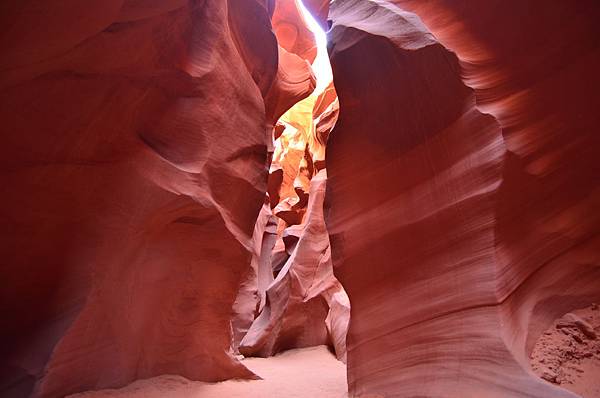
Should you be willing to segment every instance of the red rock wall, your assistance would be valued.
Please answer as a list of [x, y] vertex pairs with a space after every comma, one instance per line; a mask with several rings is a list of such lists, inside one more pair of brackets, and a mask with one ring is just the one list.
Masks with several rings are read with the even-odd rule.
[[[329, 341], [343, 357], [347, 302], [330, 288], [328, 250], [319, 216], [325, 180], [310, 178], [325, 167], [323, 147], [338, 114], [332, 91], [313, 108], [315, 147], [300, 162], [285, 194], [298, 202], [277, 210], [281, 216], [294, 213], [297, 222], [279, 222], [287, 243], [278, 237], [270, 207], [280, 204], [281, 181], [270, 181], [271, 202], [264, 203], [273, 124], [289, 108], [316, 87], [309, 65], [317, 51], [295, 3], [264, 0], [146, 1], [110, 0], [99, 2], [14, 2], [0, 5], [0, 118], [3, 130], [2, 277], [0, 284], [0, 391], [3, 396], [59, 397], [82, 390], [121, 386], [133, 380], [168, 373], [206, 381], [253, 376], [230, 352], [250, 327], [250, 350], [271, 354], [282, 348]], [[599, 149], [600, 59], [598, 48], [600, 9], [595, 1], [503, 1], [337, 0], [330, 9], [332, 60], [342, 110], [327, 151], [326, 215], [335, 272], [350, 294], [353, 316], [347, 346], [350, 396], [523, 397], [568, 397], [573, 395], [534, 377], [526, 358], [539, 334], [556, 316], [600, 298], [600, 210]], [[307, 5], [324, 25], [328, 2], [309, 0]], [[317, 323], [307, 339], [297, 322], [317, 314]], [[285, 267], [280, 279], [272, 283], [272, 267]]]
[[241, 278], [248, 269], [253, 248], [251, 235], [266, 189], [270, 134], [264, 101], [277, 75], [277, 42], [269, 23], [274, 4], [256, 0], [148, 1], [123, 0], [92, 2], [20, 2], [2, 5], [0, 117], [3, 121], [2, 213], [1, 350], [2, 396], [25, 396], [35, 387], [34, 396], [59, 397], [82, 390], [121, 386], [133, 380], [163, 374], [179, 374], [194, 380], [213, 381], [253, 375], [230, 354], [230, 313]]
[[[318, 70], [314, 74], [309, 62], [313, 62], [317, 53], [315, 36], [308, 28], [297, 0], [277, 2], [272, 19], [273, 25], [279, 44], [279, 72], [267, 98], [267, 115], [278, 119], [273, 132], [273, 151], [268, 184], [268, 196], [256, 224], [253, 237], [255, 249], [250, 271], [246, 274], [234, 305], [234, 317], [232, 324], [234, 334], [233, 347], [245, 356], [271, 356], [288, 349], [327, 344], [332, 346], [339, 358], [345, 359], [345, 338], [349, 316], [349, 303], [343, 289], [332, 273], [329, 243], [322, 212], [326, 181], [325, 160], [325, 147], [328, 135], [337, 118], [337, 97], [332, 83], [309, 96], [315, 88], [316, 78], [326, 79], [327, 75]], [[320, 9], [321, 22], [324, 22], [328, 5], [312, 2], [311, 7]]]
[[285, 0], [283, 1], [276, 1], [272, 19], [273, 30], [277, 37], [279, 45], [290, 53], [294, 54], [312, 63], [316, 57], [317, 49], [313, 33], [307, 25], [300, 8], [299, 0]]
[[[343, 359], [345, 351], [345, 338], [349, 314], [349, 305], [345, 293], [337, 279], [333, 276], [329, 243], [323, 217], [323, 204], [326, 182], [326, 171], [322, 170], [311, 178], [306, 213], [302, 224], [288, 227], [283, 233], [283, 241], [296, 231], [292, 252], [275, 279], [265, 288], [259, 290], [262, 294], [260, 306], [261, 310], [238, 347], [241, 353], [248, 356], [270, 356], [288, 349], [328, 344], [334, 348], [338, 356]], [[267, 267], [271, 272], [271, 264], [261, 263], [259, 270]], [[272, 236], [267, 234], [262, 242], [271, 242]], [[267, 246], [272, 249], [272, 245]]]
[[[273, 215], [272, 209], [279, 201], [279, 188], [283, 181], [283, 168], [278, 164], [277, 171], [273, 172], [273, 162], [277, 163], [277, 154], [273, 160], [273, 152], [278, 153], [274, 143], [281, 134], [283, 126], [277, 122], [282, 115], [295, 104], [310, 95], [315, 90], [316, 80], [308, 60], [290, 51], [295, 49], [299, 54], [316, 52], [314, 38], [301, 17], [296, 3], [278, 2], [273, 5], [271, 18], [273, 22], [278, 43], [278, 59], [277, 72], [265, 97], [265, 110], [269, 133], [268, 146], [271, 171], [268, 180], [268, 191], [272, 196], [267, 195], [255, 224], [252, 238], [253, 254], [250, 266], [242, 276], [242, 281], [233, 308], [233, 315], [231, 323], [233, 334], [232, 349], [237, 352], [240, 342], [265, 304], [266, 290], [273, 280], [272, 260], [274, 247], [277, 240], [278, 219]], [[291, 38], [281, 34], [290, 31], [303, 31], [302, 40], [296, 44], [296, 38]], [[254, 65], [264, 61], [257, 60]], [[286, 28], [277, 30], [277, 26]], [[286, 50], [282, 44], [291, 50]], [[248, 33], [252, 37], [251, 29]]]
[[327, 145], [328, 180], [325, 215], [331, 240], [334, 272], [347, 291], [353, 308], [348, 340], [348, 371], [350, 396], [403, 397], [568, 397], [574, 395], [537, 378], [530, 370], [527, 356], [538, 335], [557, 315], [600, 298], [599, 201], [598, 113], [600, 80], [594, 75], [600, 64], [597, 21], [600, 10], [596, 2], [440, 1], [395, 1], [397, 7], [384, 1], [336, 0], [329, 13], [334, 25], [330, 35], [334, 81], [340, 100], [340, 117]]
[[[281, 117], [275, 130], [274, 150], [269, 179], [269, 195], [256, 224], [253, 238], [257, 250], [252, 262], [252, 272], [247, 274], [234, 306], [235, 316], [233, 327], [235, 336], [234, 345], [242, 355], [268, 357], [288, 349], [330, 344], [340, 359], [345, 358], [345, 338], [349, 316], [349, 303], [342, 287], [333, 274], [328, 236], [323, 217], [323, 203], [327, 178], [324, 159], [327, 137], [337, 117], [337, 102], [334, 87], [318, 95], [314, 94], [297, 103]], [[284, 131], [277, 131], [280, 125]]]

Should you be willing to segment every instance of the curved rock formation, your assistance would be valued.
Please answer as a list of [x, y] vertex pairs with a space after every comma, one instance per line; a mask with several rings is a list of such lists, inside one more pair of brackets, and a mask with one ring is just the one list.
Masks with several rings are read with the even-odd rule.
[[326, 32], [329, 28], [327, 21], [330, 0], [302, 0], [302, 2], [311, 15], [312, 15], [321, 28]]
[[[265, 205], [261, 213], [269, 219], [260, 217], [255, 228], [254, 240], [259, 250], [252, 267], [254, 271], [248, 275], [236, 302], [236, 317], [239, 321], [234, 322], [234, 332], [238, 336], [244, 336], [240, 343], [237, 337], [234, 343], [245, 356], [270, 356], [287, 349], [326, 344], [332, 345], [340, 359], [345, 357], [345, 338], [349, 316], [349, 302], [343, 289], [333, 275], [330, 254], [329, 241], [323, 218], [323, 203], [327, 173], [324, 169], [325, 142], [337, 116], [337, 99], [333, 85], [319, 95], [314, 94], [299, 102], [283, 115], [277, 123], [284, 128], [281, 133], [277, 133], [269, 183], [269, 206]], [[248, 320], [255, 318], [249, 328]], [[315, 162], [319, 162], [320, 168], [316, 169]], [[280, 220], [274, 221], [272, 213]]]
[[[267, 287], [265, 302], [263, 309], [242, 341], [240, 347], [240, 352], [247, 356], [257, 355], [262, 356], [270, 356], [287, 349], [327, 344], [327, 334], [325, 320], [328, 310], [327, 303], [319, 296], [322, 290], [320, 284], [334, 281], [331, 271], [331, 264], [323, 260], [323, 253], [329, 247], [322, 215], [322, 208], [313, 204], [323, 198], [325, 178], [315, 178], [311, 189], [306, 223], [301, 230], [291, 255], [273, 282]], [[330, 278], [326, 279], [322, 273], [329, 269]]]
[[571, 393], [538, 379], [531, 371], [527, 355], [542, 330], [558, 315], [598, 299], [600, 292], [597, 282], [600, 272], [597, 134], [600, 79], [594, 77], [599, 65], [597, 17], [600, 9], [594, 2], [513, 2], [393, 1], [338, 0], [331, 5], [331, 60], [342, 111], [327, 148], [328, 178], [326, 219], [331, 241], [335, 274], [347, 290], [353, 307], [348, 339], [348, 372], [350, 396], [521, 397], [572, 397]]
[[253, 247], [251, 235], [266, 189], [270, 133], [263, 100], [276, 78], [278, 46], [271, 29], [269, 5], [265, 1], [231, 0], [139, 2], [129, 1], [45, 3], [23, 2], [3, 6], [2, 51], [0, 110], [4, 130], [3, 185], [8, 189], [2, 200], [2, 280], [0, 288], [3, 321], [1, 330], [2, 395], [26, 396], [35, 387], [34, 396], [59, 397], [81, 390], [120, 386], [137, 379], [163, 374], [178, 374], [194, 380], [214, 381], [237, 377], [255, 377], [230, 354], [230, 312], [242, 276], [247, 272]]
[[287, 0], [285, 1], [276, 1], [272, 19], [273, 30], [277, 36], [278, 42], [286, 51], [296, 55], [312, 64], [317, 54], [317, 49], [313, 32], [309, 29], [299, 5], [299, 0]]
[[241, 342], [239, 349], [242, 354], [249, 356], [270, 356], [287, 349], [313, 346], [331, 343], [334, 347], [338, 356], [342, 358], [345, 351], [345, 338], [349, 314], [349, 304], [344, 291], [333, 275], [332, 270], [329, 242], [323, 218], [323, 201], [325, 192], [326, 172], [323, 170], [312, 178], [305, 220], [292, 253], [275, 279], [267, 288], [265, 302], [262, 310]]
[[[280, 44], [278, 73], [265, 100], [267, 118], [275, 124], [273, 132], [274, 146], [268, 184], [268, 195], [255, 226], [253, 238], [255, 251], [249, 272], [245, 275], [233, 309], [232, 327], [234, 336], [233, 348], [247, 355], [269, 356], [288, 348], [327, 344], [329, 325], [335, 330], [337, 347], [343, 345], [347, 323], [337, 319], [349, 306], [339, 304], [343, 299], [343, 290], [332, 275], [330, 261], [320, 267], [329, 269], [327, 284], [336, 284], [338, 308], [335, 313], [329, 313], [328, 299], [321, 297], [321, 290], [304, 302], [306, 290], [298, 282], [277, 299], [275, 293], [268, 293], [281, 288], [281, 282], [274, 281], [274, 276], [287, 281], [292, 273], [297, 281], [306, 282], [311, 276], [298, 277], [299, 268], [305, 266], [317, 270], [320, 263], [319, 257], [304, 260], [310, 264], [295, 264], [295, 254], [299, 241], [320, 240], [328, 248], [328, 240], [322, 217], [322, 195], [309, 203], [309, 192], [314, 172], [313, 151], [323, 158], [327, 132], [319, 140], [316, 136], [314, 118], [319, 117], [315, 103], [325, 107], [336, 98], [333, 85], [327, 91], [328, 97], [321, 93], [323, 83], [317, 88], [317, 77], [331, 80], [330, 74], [324, 77], [318, 67], [327, 57], [325, 48], [317, 49], [317, 43], [303, 16], [299, 2], [277, 2], [272, 20], [277, 38]], [[322, 226], [317, 237], [307, 230], [307, 218]], [[302, 34], [291, 41], [288, 34], [291, 27]], [[241, 339], [250, 331], [253, 337], [248, 336], [240, 348]], [[338, 115], [330, 110], [328, 119], [333, 119]], [[309, 249], [304, 249], [309, 257], [315, 253]], [[328, 286], [327, 298], [334, 293]], [[330, 123], [320, 129], [332, 128]], [[317, 68], [314, 72], [309, 61]], [[247, 341], [259, 339], [260, 343]], [[315, 60], [318, 52], [320, 58]], [[331, 319], [326, 322], [328, 314]]]
[[[529, 356], [541, 334], [557, 317], [600, 300], [600, 134], [600, 77], [600, 7], [595, 0], [564, 1], [350, 0], [304, 0], [321, 26], [329, 25], [335, 86], [321, 76], [327, 61], [298, 0], [127, 0], [39, 2], [26, 0], [0, 5], [0, 119], [3, 127], [2, 268], [0, 287], [0, 396], [54, 398], [85, 390], [122, 386], [134, 380], [170, 373], [207, 382], [257, 377], [237, 360], [235, 354], [268, 356], [289, 348], [328, 343], [344, 360], [350, 303], [340, 282], [349, 293], [353, 313], [347, 343], [349, 393], [353, 397], [515, 397], [574, 398], [538, 366], [545, 381], [532, 371]], [[577, 356], [596, 348], [595, 331], [570, 314], [565, 351], [573, 339], [586, 343]]]
[[265, 99], [267, 119], [275, 125], [276, 121], [289, 109], [299, 101], [309, 96], [315, 88], [316, 84], [315, 77], [310, 66], [307, 61], [279, 46], [278, 49], [279, 63], [277, 71], [277, 75]]
[[272, 262], [274, 247], [278, 238], [277, 231], [277, 219], [272, 213], [269, 202], [267, 199], [262, 207], [255, 225], [253, 236], [254, 249], [250, 268], [243, 276], [236, 299], [233, 305], [233, 316], [231, 322], [233, 337], [233, 349], [237, 352], [240, 343], [264, 305], [266, 298], [266, 290], [273, 280]]
[[[319, 49], [305, 63], [311, 60], [316, 85], [312, 94], [296, 103], [279, 118], [274, 129], [274, 148], [268, 185], [268, 205], [264, 206], [255, 228], [254, 240], [257, 251], [252, 263], [252, 271], [246, 276], [234, 307], [234, 347], [247, 356], [271, 356], [286, 349], [326, 344], [333, 346], [339, 358], [345, 358], [345, 338], [349, 317], [349, 301], [343, 289], [332, 273], [328, 238], [323, 219], [323, 202], [326, 178], [325, 165], [325, 147], [329, 132], [335, 123], [339, 109], [323, 38], [310, 32], [310, 40], [299, 38], [291, 45], [281, 26], [300, 24], [302, 29], [307, 29], [298, 2], [290, 1], [278, 3], [273, 19], [277, 37], [289, 50], [308, 58], [308, 50]], [[295, 60], [301, 59], [280, 47], [280, 51]], [[279, 98], [291, 99], [288, 93], [282, 92]]]

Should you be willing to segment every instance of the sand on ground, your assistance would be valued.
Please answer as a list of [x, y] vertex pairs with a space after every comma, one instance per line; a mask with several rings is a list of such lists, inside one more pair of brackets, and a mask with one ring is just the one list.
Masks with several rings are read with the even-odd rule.
[[533, 371], [543, 379], [578, 394], [584, 398], [600, 398], [600, 307], [595, 304], [589, 307], [576, 310], [571, 313], [586, 323], [588, 330], [594, 330], [591, 336], [587, 336], [578, 326], [562, 317], [556, 320], [554, 324], [544, 332], [535, 345], [531, 355], [531, 363]]
[[264, 380], [230, 380], [218, 383], [194, 382], [180, 376], [166, 375], [144, 380], [139, 380], [123, 388], [86, 392], [69, 396], [71, 398], [285, 398], [305, 397], [324, 398], [347, 398], [346, 368], [344, 364], [336, 359], [325, 346], [291, 350], [271, 358], [246, 358], [242, 360], [245, 365]]

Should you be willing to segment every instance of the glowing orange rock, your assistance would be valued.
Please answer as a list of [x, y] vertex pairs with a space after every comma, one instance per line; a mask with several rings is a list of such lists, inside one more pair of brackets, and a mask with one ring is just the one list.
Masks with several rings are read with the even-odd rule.
[[313, 62], [317, 54], [317, 49], [313, 33], [308, 27], [297, 0], [290, 0], [288, 1], [277, 1], [272, 18], [273, 29], [278, 39], [278, 43], [288, 52], [295, 54], [311, 63]]

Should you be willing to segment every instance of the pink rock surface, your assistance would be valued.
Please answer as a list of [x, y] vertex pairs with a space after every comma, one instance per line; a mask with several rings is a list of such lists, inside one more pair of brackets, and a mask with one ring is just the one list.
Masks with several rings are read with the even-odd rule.
[[57, 397], [87, 389], [122, 386], [134, 380], [168, 373], [206, 381], [255, 377], [230, 352], [230, 312], [242, 277], [248, 270], [254, 248], [251, 238], [266, 188], [270, 133], [263, 100], [277, 75], [277, 47], [266, 2], [245, 0], [189, 2], [177, 1], [131, 1], [39, 3], [27, 1], [2, 6], [2, 66], [0, 112], [3, 122], [3, 186], [10, 187], [2, 198], [2, 280], [0, 284], [3, 396], [24, 396], [35, 387], [34, 396]]
[[273, 30], [278, 38], [278, 42], [285, 50], [302, 58], [312, 64], [317, 54], [317, 49], [313, 33], [308, 26], [300, 8], [299, 0], [275, 1], [275, 7], [272, 18], [272, 22]]
[[[256, 223], [253, 238], [255, 249], [250, 272], [243, 276], [243, 282], [234, 306], [234, 318], [232, 322], [234, 348], [246, 356], [271, 356], [286, 349], [328, 344], [343, 358], [345, 354], [345, 337], [349, 315], [349, 302], [341, 286], [332, 274], [328, 236], [324, 224], [322, 211], [326, 176], [324, 169], [325, 147], [328, 135], [337, 117], [337, 99], [329, 74], [321, 69], [315, 60], [315, 74], [307, 61], [280, 46], [279, 51], [280, 61], [278, 75], [266, 98], [267, 114], [279, 118], [273, 132], [274, 148], [270, 170], [267, 200]], [[288, 49], [302, 55], [303, 49], [317, 50], [314, 34], [308, 30], [293, 46], [280, 28], [285, 24], [300, 25], [299, 31], [306, 30], [305, 21], [300, 12], [299, 2], [280, 2], [274, 12], [273, 21], [277, 38]], [[326, 79], [330, 80], [320, 81], [314, 94], [316, 78]], [[314, 161], [319, 162], [321, 173], [317, 174]], [[309, 74], [303, 77], [302, 70], [307, 70]]]
[[[249, 274], [235, 304], [242, 304], [236, 312], [238, 320], [244, 318], [243, 327], [234, 325], [234, 333], [240, 336], [247, 332], [239, 344], [239, 352], [247, 356], [270, 356], [287, 349], [325, 344], [330, 344], [341, 359], [345, 359], [345, 338], [349, 316], [349, 301], [343, 289], [332, 273], [328, 234], [323, 220], [323, 201], [325, 192], [326, 174], [324, 167], [326, 140], [337, 116], [337, 97], [331, 84], [325, 91], [310, 96], [297, 103], [282, 116], [277, 123], [283, 130], [275, 130], [274, 152], [269, 177], [269, 201], [272, 213], [278, 219], [276, 231], [266, 234], [259, 229], [259, 224], [264, 224], [259, 217], [254, 236], [255, 244], [265, 249], [260, 251], [261, 260], [253, 261], [254, 272]], [[270, 274], [272, 279], [262, 278], [263, 282], [272, 282], [267, 285], [259, 281], [259, 275]], [[251, 326], [247, 328], [248, 320], [256, 317]], [[264, 206], [262, 212], [270, 212], [269, 206]], [[319, 161], [320, 169], [314, 163]]]
[[521, 2], [395, 1], [396, 6], [384, 1], [338, 0], [331, 5], [332, 30], [330, 34], [335, 85], [340, 99], [340, 116], [328, 142], [327, 159], [329, 179], [325, 204], [335, 273], [352, 301], [352, 317], [348, 338], [348, 379], [350, 396], [505, 397], [572, 397], [572, 393], [539, 380], [530, 370], [528, 355], [537, 337], [557, 315], [598, 299], [600, 274], [598, 148], [599, 79], [595, 77], [600, 58], [594, 39], [599, 33], [595, 23], [600, 9], [594, 2]]
[[265, 99], [267, 117], [273, 124], [290, 108], [296, 103], [310, 95], [315, 88], [315, 79], [310, 66], [307, 61], [279, 46], [278, 51], [279, 62], [276, 77]]
[[[84, 390], [119, 387], [139, 379], [177, 373], [176, 380], [217, 381], [257, 377], [234, 354], [269, 356], [289, 348], [328, 344], [347, 365], [351, 397], [533, 397], [564, 398], [594, 393], [595, 383], [565, 391], [560, 371], [530, 365], [546, 342], [560, 354], [561, 364], [573, 353], [580, 355], [582, 372], [595, 376], [600, 368], [586, 353], [596, 350], [597, 322], [566, 316], [554, 334], [541, 335], [560, 316], [600, 300], [600, 137], [597, 133], [600, 117], [600, 27], [600, 7], [596, 1], [436, 0], [305, 0], [322, 27], [333, 21], [329, 42], [336, 81], [322, 92], [317, 83], [317, 46], [298, 0], [129, 0], [38, 2], [28, 0], [0, 5], [0, 119], [3, 127], [2, 276], [0, 283], [0, 396], [61, 397]], [[273, 359], [293, 371], [275, 372], [277, 384], [217, 384], [209, 394], [298, 395], [298, 385], [281, 382], [310, 367], [290, 365], [292, 355]], [[316, 389], [301, 389], [303, 396], [328, 397], [339, 391], [317, 383]], [[148, 381], [148, 395], [198, 393], [194, 390], [164, 389]]]
[[[344, 299], [345, 293], [333, 275], [327, 233], [323, 218], [323, 201], [325, 193], [326, 175], [325, 169], [312, 178], [307, 211], [302, 229], [292, 253], [275, 279], [266, 290], [266, 300], [262, 310], [241, 342], [239, 349], [241, 353], [247, 356], [270, 356], [287, 349], [313, 346], [335, 342], [336, 351], [341, 358], [345, 350], [344, 343], [349, 313], [349, 303]], [[330, 312], [331, 302], [336, 307]]]
[[268, 201], [262, 207], [255, 225], [253, 236], [254, 249], [250, 268], [242, 277], [242, 281], [235, 301], [233, 305], [232, 329], [233, 333], [233, 349], [237, 352], [240, 343], [264, 305], [266, 298], [266, 290], [273, 280], [272, 261], [274, 247], [278, 237], [277, 232], [277, 218], [272, 214]]

